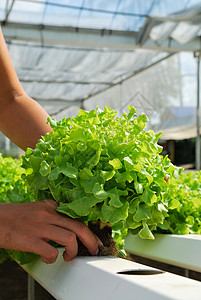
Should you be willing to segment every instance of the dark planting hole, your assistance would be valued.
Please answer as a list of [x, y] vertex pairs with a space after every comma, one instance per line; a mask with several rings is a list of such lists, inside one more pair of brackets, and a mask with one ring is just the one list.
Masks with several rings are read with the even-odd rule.
[[136, 270], [128, 270], [117, 272], [117, 274], [130, 275], [152, 275], [161, 274], [165, 272], [159, 270], [145, 269], [138, 269]]

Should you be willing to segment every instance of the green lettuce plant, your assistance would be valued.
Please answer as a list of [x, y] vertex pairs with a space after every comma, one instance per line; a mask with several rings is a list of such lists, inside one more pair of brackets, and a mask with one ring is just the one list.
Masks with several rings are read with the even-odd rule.
[[167, 156], [163, 158], [160, 154], [162, 148], [157, 143], [160, 136], [151, 130], [145, 130], [147, 119], [145, 113], [137, 117], [135, 107], [129, 107], [129, 113], [118, 117], [117, 112], [106, 106], [103, 110], [99, 109], [88, 111], [81, 110], [77, 116], [59, 121], [47, 119], [54, 131], [47, 134], [39, 140], [35, 149], [28, 148], [23, 158], [24, 178], [34, 193], [37, 200], [52, 198], [59, 203], [58, 211], [74, 218], [79, 218], [86, 222], [97, 220], [112, 224], [114, 237], [117, 241], [119, 248], [123, 249], [122, 238], [129, 229], [137, 232], [141, 238], [154, 239], [153, 232], [158, 225], [162, 225], [168, 214], [167, 210], [168, 204], [166, 196], [167, 188], [167, 182], [163, 179], [178, 176], [180, 170], [172, 164]]
[[167, 185], [168, 186], [167, 197], [169, 199], [168, 212], [168, 216], [165, 221], [162, 227], [163, 228], [162, 232], [168, 233], [179, 234], [201, 234], [201, 171], [192, 172], [184, 173], [183, 171], [177, 179], [171, 177]]

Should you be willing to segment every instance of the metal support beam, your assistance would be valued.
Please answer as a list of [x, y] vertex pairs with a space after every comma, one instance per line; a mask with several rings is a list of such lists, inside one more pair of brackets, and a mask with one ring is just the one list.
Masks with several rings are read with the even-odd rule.
[[200, 47], [200, 39], [196, 38], [190, 42], [184, 45], [180, 44], [173, 39], [170, 44], [168, 40], [163, 41], [159, 46], [147, 36], [147, 33], [141, 35], [140, 41], [145, 43], [141, 45], [136, 42], [138, 33], [134, 31], [103, 30], [98, 29], [66, 27], [52, 26], [14, 23], [10, 23], [2, 24], [2, 29], [5, 37], [8, 42], [14, 40], [22, 40], [31, 42], [41, 43], [41, 30], [43, 34], [43, 45], [55, 45], [59, 44], [71, 47], [84, 48], [107, 48], [123, 50], [133, 50], [139, 48], [149, 49], [159, 51], [165, 51], [176, 52], [187, 51], [196, 52]]
[[7, 0], [7, 4], [6, 9], [6, 14], [4, 22], [5, 25], [8, 21], [8, 19], [13, 7], [15, 0], [12, 0], [12, 2], [9, 8], [8, 9], [8, 4], [9, 4]]
[[196, 126], [197, 130], [196, 143], [196, 151], [195, 155], [196, 161], [195, 163], [197, 171], [198, 170], [200, 170], [201, 166], [201, 156], [200, 158], [201, 152], [200, 134], [200, 57], [201, 53], [199, 52], [195, 52], [194, 55], [196, 57], [197, 61], [197, 97], [196, 114]]
[[142, 45], [149, 39], [149, 35], [151, 31], [151, 29], [159, 22], [157, 21], [156, 21], [152, 18], [151, 17], [147, 17], [137, 36], [136, 43]]
[[35, 300], [35, 281], [28, 273], [28, 285], [27, 287], [28, 291], [27, 296], [27, 300]]
[[58, 99], [47, 99], [47, 100], [35, 97], [34, 96], [34, 100], [35, 100], [42, 106], [49, 106], [47, 105], [55, 106], [53, 105], [61, 106], [65, 106], [67, 107], [72, 106], [76, 106], [81, 107], [82, 105], [83, 99], [77, 100], [72, 100], [64, 99], [66, 100]]

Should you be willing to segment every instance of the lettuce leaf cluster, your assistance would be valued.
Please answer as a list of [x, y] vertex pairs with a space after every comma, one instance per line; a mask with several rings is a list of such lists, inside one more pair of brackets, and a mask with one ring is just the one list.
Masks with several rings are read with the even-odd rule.
[[201, 171], [192, 172], [185, 173], [187, 172], [182, 172], [178, 178], [170, 178], [168, 185], [168, 191], [167, 196], [169, 200], [168, 211], [168, 216], [163, 225], [163, 231], [167, 233], [180, 234], [201, 234]]
[[24, 178], [35, 194], [35, 198], [39, 200], [53, 198], [59, 203], [58, 211], [74, 218], [79, 218], [86, 222], [95, 220], [99, 220], [104, 223], [108, 222], [113, 225], [115, 238], [120, 242], [123, 235], [129, 230], [134, 230], [143, 238], [154, 239], [153, 232], [158, 226], [163, 224], [167, 214], [167, 182], [163, 179], [178, 176], [180, 170], [172, 164], [168, 157], [163, 158], [160, 154], [162, 148], [157, 143], [160, 135], [150, 130], [145, 130], [148, 119], [145, 114], [137, 116], [134, 107], [129, 107], [129, 113], [119, 117], [116, 112], [107, 106], [103, 110], [99, 109], [88, 111], [80, 110], [79, 114], [75, 117], [57, 121], [49, 118], [48, 121], [53, 129], [53, 131], [45, 135], [37, 144], [35, 149], [28, 148], [23, 159], [23, 165], [26, 174]]
[[22, 162], [21, 159], [17, 159], [10, 157], [3, 157], [0, 152], [0, 203], [21, 203], [33, 201], [33, 191], [29, 188], [24, 180], [22, 180], [22, 175], [24, 172], [23, 168], [21, 166]]
[[16, 181], [20, 179], [22, 174], [23, 170], [21, 167], [21, 163], [19, 160], [8, 157], [3, 158], [3, 157], [0, 152], [0, 202], [7, 202], [6, 193], [9, 190], [15, 189], [14, 188], [16, 184]]

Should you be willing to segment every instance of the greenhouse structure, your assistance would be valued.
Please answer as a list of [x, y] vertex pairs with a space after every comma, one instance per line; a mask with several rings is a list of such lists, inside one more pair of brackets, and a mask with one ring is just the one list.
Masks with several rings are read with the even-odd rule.
[[[78, 186], [88, 194], [93, 192], [98, 201], [96, 213], [102, 204], [100, 193], [107, 193], [107, 205], [113, 203], [116, 209], [125, 205], [120, 201], [126, 195], [131, 198], [131, 190], [135, 189], [136, 196], [131, 200], [132, 207], [127, 210], [127, 229], [132, 222], [131, 231], [125, 236], [125, 249], [130, 259], [110, 256], [96, 257], [77, 257], [70, 262], [64, 264], [61, 248], [57, 261], [51, 265], [43, 263], [37, 258], [30, 263], [17, 265], [22, 273], [28, 275], [28, 297], [15, 294], [15, 289], [9, 292], [7, 282], [1, 296], [1, 291], [6, 281], [3, 274], [6, 262], [0, 265], [0, 300], [14, 299], [43, 300], [48, 299], [85, 300], [139, 299], [187, 299], [201, 299], [201, 262], [199, 254], [201, 250], [201, 143], [200, 137], [201, 129], [200, 61], [201, 51], [201, 0], [106, 0], [0, 0], [0, 24], [14, 68], [25, 92], [40, 104], [59, 125], [65, 118], [75, 118], [82, 109], [86, 114], [93, 110], [98, 111], [100, 116], [105, 107], [115, 110], [119, 119], [126, 112], [130, 117], [133, 106], [136, 110], [136, 118], [146, 115], [146, 129], [139, 133], [144, 136], [144, 131], [151, 132], [157, 136], [161, 133], [158, 143], [162, 148], [157, 160], [152, 160], [149, 145], [139, 150], [148, 154], [144, 155], [147, 166], [139, 176], [129, 171], [141, 172], [130, 157], [109, 159], [110, 168], [101, 169], [102, 175], [96, 178], [104, 180], [104, 186], [96, 182], [91, 190], [83, 185], [84, 180], [94, 181], [95, 164], [86, 171], [86, 167], [71, 176], [68, 183], [74, 185], [73, 180], [79, 178], [83, 180]], [[36, 176], [34, 167], [31, 171], [30, 155], [26, 154], [0, 131], [0, 161], [11, 156], [14, 161], [25, 155], [27, 166], [27, 176]], [[51, 181], [55, 175], [56, 180], [75, 169], [70, 163], [71, 170], [50, 173], [54, 163], [47, 160], [44, 170], [40, 167], [40, 176]], [[129, 172], [123, 186], [129, 191], [116, 195], [120, 187], [105, 188], [112, 178], [123, 185], [123, 169]], [[0, 166], [0, 194], [4, 193], [2, 186], [11, 179], [5, 179], [4, 169]], [[157, 172], [148, 174], [154, 165], [159, 169], [159, 157], [164, 157], [163, 169]], [[55, 194], [59, 184], [47, 195], [55, 195], [55, 201], [65, 193]], [[85, 140], [81, 139], [77, 148], [84, 152]], [[72, 202], [70, 208], [73, 213], [70, 217], [77, 217], [78, 209], [74, 211]], [[129, 137], [131, 131], [129, 126], [124, 130]], [[159, 194], [164, 203], [158, 203], [156, 199]], [[137, 196], [141, 197], [138, 204], [133, 204]], [[140, 181], [146, 176], [146, 186]], [[168, 189], [164, 186], [163, 179], [169, 184]], [[41, 187], [40, 196], [47, 188]], [[139, 227], [140, 236], [134, 234]], [[100, 169], [103, 165], [102, 161], [97, 164]], [[184, 174], [176, 178], [176, 172]], [[95, 186], [101, 189], [94, 193]], [[165, 199], [166, 192], [171, 199]], [[139, 139], [138, 146], [144, 142]], [[14, 184], [10, 190], [16, 190]], [[158, 180], [159, 173], [163, 180]], [[134, 176], [134, 183], [129, 176]], [[139, 210], [146, 206], [146, 211]], [[166, 156], [171, 162], [167, 163]], [[88, 130], [93, 133], [93, 128]]]

